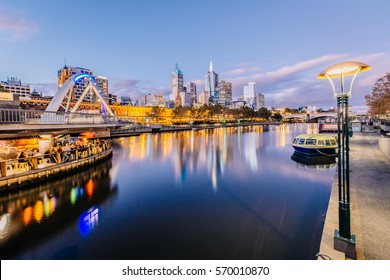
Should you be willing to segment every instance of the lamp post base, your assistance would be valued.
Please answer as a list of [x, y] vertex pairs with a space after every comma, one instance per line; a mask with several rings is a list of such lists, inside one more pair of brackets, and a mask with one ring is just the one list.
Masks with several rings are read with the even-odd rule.
[[355, 235], [351, 235], [350, 239], [345, 238], [341, 236], [340, 235], [338, 230], [335, 230], [334, 239], [334, 249], [338, 251], [344, 252], [348, 258], [352, 259], [356, 259], [356, 239]]

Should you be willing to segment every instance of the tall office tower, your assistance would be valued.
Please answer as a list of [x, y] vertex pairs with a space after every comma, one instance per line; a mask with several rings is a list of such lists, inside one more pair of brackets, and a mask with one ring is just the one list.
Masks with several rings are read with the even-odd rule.
[[255, 83], [253, 82], [249, 82], [247, 86], [244, 86], [243, 98], [247, 106], [255, 110], [256, 110], [255, 98], [256, 94], [256, 90]]
[[263, 94], [259, 93], [258, 93], [256, 97], [257, 97], [256, 100], [256, 104], [257, 110], [263, 107], [265, 107], [265, 98]]
[[219, 104], [219, 100], [218, 83], [219, 83], [218, 76], [213, 70], [213, 65], [211, 60], [210, 63], [210, 68], [208, 72], [205, 77], [205, 92], [206, 90], [209, 94], [210, 103], [213, 104]]
[[256, 91], [255, 83], [253, 82], [249, 82], [247, 86], [244, 86], [244, 99], [253, 98], [255, 97]]
[[157, 106], [164, 107], [166, 106], [164, 97], [160, 94], [147, 94], [137, 99], [136, 104], [138, 106]]
[[[58, 88], [60, 88], [66, 81], [69, 78], [73, 75], [82, 73], [87, 74], [93, 76], [93, 72], [90, 70], [85, 68], [79, 67], [74, 67], [65, 65], [62, 69], [58, 70]], [[80, 79], [79, 81], [75, 82], [75, 84], [73, 90], [74, 99], [79, 99], [79, 98], [82, 94], [87, 86], [88, 86], [89, 80], [87, 79]], [[85, 100], [90, 100], [91, 95], [87, 94], [85, 97]]]
[[0, 84], [0, 89], [3, 91], [8, 92], [19, 95], [19, 97], [25, 98], [29, 98], [30, 97], [31, 89], [29, 85], [27, 84], [22, 84], [21, 80], [19, 78], [19, 80], [15, 77], [10, 77], [12, 78], [7, 78], [7, 81], [1, 81]]
[[207, 91], [203, 91], [199, 94], [198, 99], [198, 103], [202, 104], [209, 105], [209, 92]]
[[180, 92], [183, 92], [183, 74], [181, 70], [179, 68], [177, 62], [175, 68], [172, 72], [171, 77], [172, 90], [170, 96], [170, 100], [175, 101], [175, 102], [178, 101], [178, 94], [180, 98]]
[[219, 83], [218, 87], [219, 95], [219, 104], [226, 106], [230, 106], [232, 99], [232, 84], [229, 82], [222, 80]]
[[189, 81], [187, 83], [187, 92], [190, 96], [190, 102], [189, 106], [193, 106], [196, 102], [197, 104], [197, 90], [195, 82]]
[[108, 87], [108, 79], [106, 77], [100, 76], [95, 76], [95, 80], [100, 89], [100, 91], [104, 100], [105, 100], [107, 104], [109, 102]]
[[181, 105], [184, 107], [191, 107], [193, 105], [192, 100], [191, 94], [186, 90], [186, 88], [185, 86], [183, 92], [180, 93], [181, 97], [181, 103], [182, 101]]
[[264, 107], [264, 95], [260, 93], [257, 93], [256, 90], [255, 84], [254, 82], [250, 82], [247, 86], [244, 86], [244, 92], [243, 97], [246, 104], [246, 106], [253, 108], [256, 111], [262, 107]]

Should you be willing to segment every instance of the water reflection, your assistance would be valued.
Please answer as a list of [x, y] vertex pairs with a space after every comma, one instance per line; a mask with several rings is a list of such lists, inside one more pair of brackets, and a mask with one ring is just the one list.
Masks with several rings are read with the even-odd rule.
[[27, 191], [0, 198], [0, 247], [2, 258], [38, 259], [270, 259], [313, 259], [318, 252], [323, 224], [335, 171], [332, 165], [323, 169], [305, 168], [290, 158], [293, 150], [290, 144], [296, 135], [316, 130], [316, 124], [238, 127], [155, 134], [144, 134], [138, 137], [115, 139], [112, 161], [77, 174]]
[[[79, 223], [80, 235], [85, 236], [91, 232], [97, 226], [98, 214], [99, 209], [96, 205], [100, 204], [116, 193], [117, 187], [111, 187], [108, 174], [111, 167], [111, 161], [107, 161], [96, 166], [70, 176], [18, 192], [9, 194], [0, 198], [0, 210], [1, 214], [0, 231], [0, 241], [1, 255], [2, 259], [7, 258], [20, 258], [23, 252], [48, 242], [50, 238], [58, 234], [79, 218], [83, 223]], [[85, 213], [89, 213], [88, 217]], [[48, 257], [47, 255], [42, 258]]]
[[97, 226], [99, 221], [99, 216], [101, 211], [99, 207], [94, 206], [82, 213], [79, 218], [79, 229], [81, 233], [84, 237], [89, 235]]
[[[224, 174], [226, 169], [230, 166], [237, 165], [237, 160], [242, 161], [242, 164], [254, 172], [258, 169], [258, 151], [264, 148], [262, 133], [270, 129], [275, 131], [287, 129], [283, 126], [250, 126], [248, 127], [236, 127], [216, 129], [207, 129], [174, 133], [152, 134], [145, 134], [138, 137], [122, 138], [113, 145], [119, 145], [122, 150], [121, 159], [131, 159], [132, 162], [137, 161], [141, 162], [148, 159], [152, 159], [162, 162], [170, 160], [173, 168], [176, 183], [180, 185], [184, 184], [186, 180], [187, 174], [193, 174], [200, 169], [208, 169], [208, 175], [212, 181], [213, 188], [217, 188], [219, 176]], [[274, 138], [286, 143], [286, 139], [282, 139], [277, 135]], [[242, 134], [247, 134], [246, 138], [242, 139]], [[281, 145], [277, 142], [273, 142], [274, 145]], [[237, 144], [238, 150], [234, 151]]]
[[307, 156], [294, 152], [291, 157], [291, 159], [297, 163], [297, 166], [305, 168], [315, 168], [319, 170], [324, 169], [330, 169], [335, 168], [336, 164], [336, 156]]

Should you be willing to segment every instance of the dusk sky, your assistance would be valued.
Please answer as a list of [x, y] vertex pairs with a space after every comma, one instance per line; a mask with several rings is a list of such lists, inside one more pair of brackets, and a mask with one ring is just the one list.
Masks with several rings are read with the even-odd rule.
[[0, 0], [0, 80], [5, 80], [9, 77], [17, 77], [45, 95], [54, 95], [57, 89], [57, 70], [66, 65], [90, 68], [95, 74], [108, 77], [110, 92], [122, 96], [129, 96], [133, 99], [147, 93], [160, 93], [169, 98], [171, 72], [177, 62], [184, 75], [184, 81], [196, 81], [199, 94], [204, 88], [204, 77], [208, 70], [211, 56], [215, 72], [219, 74], [220, 79], [233, 82], [233, 101], [242, 95], [243, 86], [249, 82], [255, 82], [258, 91], [265, 95], [266, 106], [297, 108], [304, 105], [328, 108], [335, 105], [329, 81], [316, 79], [317, 74], [332, 64], [343, 61], [356, 60], [372, 66], [371, 71], [360, 74], [357, 78], [351, 101], [352, 111], [366, 111], [364, 95], [370, 94], [375, 81], [390, 71], [390, 0], [321, 1], [242, 0], [238, 1], [188, 0], [78, 1]]

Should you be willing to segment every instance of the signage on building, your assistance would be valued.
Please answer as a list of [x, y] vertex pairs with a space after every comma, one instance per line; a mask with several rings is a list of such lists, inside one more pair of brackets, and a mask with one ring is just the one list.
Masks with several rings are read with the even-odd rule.
[[0, 101], [11, 101], [15, 100], [13, 98], [13, 94], [9, 92], [0, 92]]

